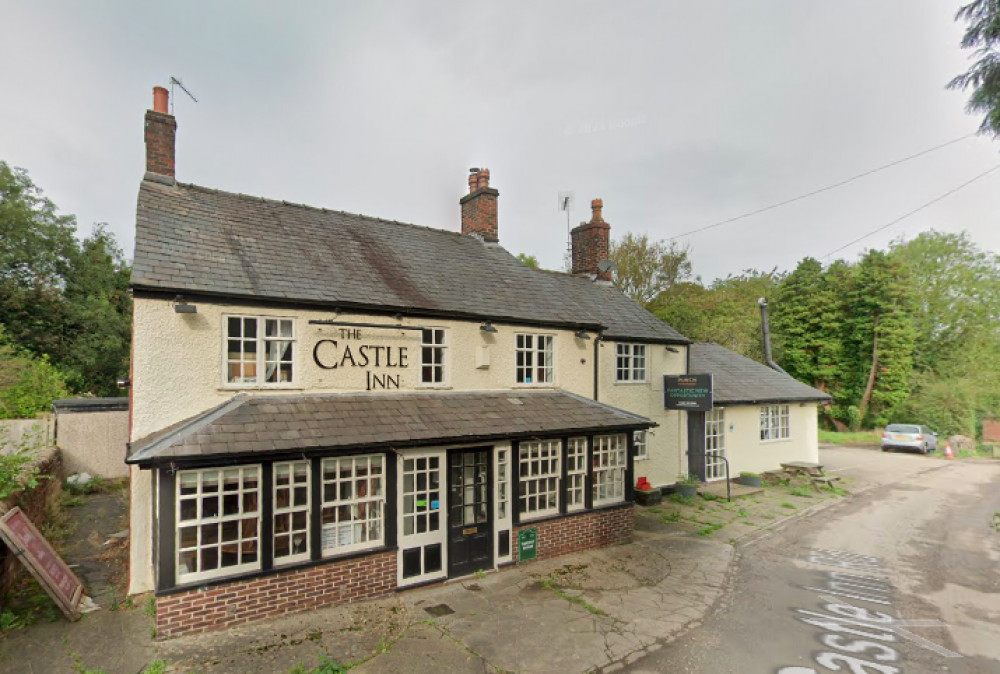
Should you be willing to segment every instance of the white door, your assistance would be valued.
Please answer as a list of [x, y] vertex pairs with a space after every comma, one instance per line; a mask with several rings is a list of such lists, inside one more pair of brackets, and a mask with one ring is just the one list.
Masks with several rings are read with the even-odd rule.
[[725, 463], [721, 457], [725, 457], [725, 421], [723, 408], [715, 408], [711, 411], [706, 413], [705, 422], [705, 452], [706, 480], [714, 480], [726, 478]]
[[441, 450], [402, 453], [398, 458], [398, 549], [397, 579], [400, 586], [410, 585], [446, 577], [447, 573], [446, 524], [446, 491], [444, 487], [445, 452]]

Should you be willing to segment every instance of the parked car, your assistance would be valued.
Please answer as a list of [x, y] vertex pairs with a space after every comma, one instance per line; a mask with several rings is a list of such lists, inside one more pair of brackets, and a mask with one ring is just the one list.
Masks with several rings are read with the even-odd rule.
[[926, 426], [905, 424], [890, 424], [883, 430], [881, 441], [881, 447], [884, 452], [893, 449], [904, 449], [917, 450], [924, 454], [937, 450], [937, 434]]

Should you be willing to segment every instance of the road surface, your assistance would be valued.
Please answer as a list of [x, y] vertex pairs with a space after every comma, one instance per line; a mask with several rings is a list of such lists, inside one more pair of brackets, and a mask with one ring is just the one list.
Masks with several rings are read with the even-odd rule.
[[857, 489], [855, 496], [741, 543], [738, 565], [725, 598], [701, 627], [628, 668], [633, 672], [678, 672], [713, 674], [805, 674], [841, 672], [889, 674], [938, 672], [1000, 674], [1000, 532], [994, 518], [1000, 518], [1000, 461], [954, 461], [858, 448], [822, 449], [821, 460], [833, 473], [851, 476]]

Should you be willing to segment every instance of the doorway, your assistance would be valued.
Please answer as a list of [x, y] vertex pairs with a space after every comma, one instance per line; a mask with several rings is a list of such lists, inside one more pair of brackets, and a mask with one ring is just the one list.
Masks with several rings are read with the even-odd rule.
[[448, 577], [466, 576], [479, 570], [493, 568], [492, 545], [493, 532], [492, 521], [492, 486], [491, 453], [489, 448], [452, 450], [448, 455]]

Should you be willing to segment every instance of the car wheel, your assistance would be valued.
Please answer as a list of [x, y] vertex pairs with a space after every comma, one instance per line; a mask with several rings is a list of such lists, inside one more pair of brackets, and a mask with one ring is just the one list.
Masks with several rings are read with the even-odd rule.
[[885, 452], [889, 452], [890, 450], [890, 448], [886, 447], [882, 447], [882, 451]]
[[922, 447], [921, 452], [923, 455], [927, 455], [929, 453], [929, 449], [927, 444], [925, 443]]

